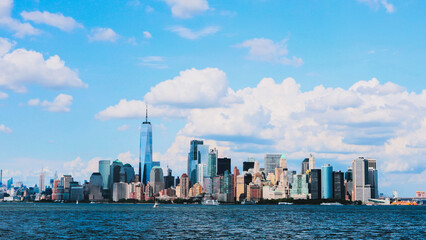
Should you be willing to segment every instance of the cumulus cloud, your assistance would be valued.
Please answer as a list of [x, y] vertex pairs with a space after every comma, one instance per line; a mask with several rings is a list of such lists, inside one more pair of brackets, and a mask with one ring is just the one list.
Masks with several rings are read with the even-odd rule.
[[200, 30], [196, 31], [180, 26], [175, 26], [168, 29], [169, 30], [172, 32], [176, 33], [181, 37], [187, 39], [193, 40], [210, 35], [212, 35], [216, 33], [220, 30], [220, 27], [216, 26], [208, 26]]
[[3, 0], [1, 1], [0, 2], [0, 27], [3, 27], [15, 32], [15, 37], [19, 37], [20, 38], [24, 37], [28, 35], [36, 35], [40, 33], [40, 31], [32, 26], [31, 24], [27, 23], [23, 23], [11, 17], [11, 11], [13, 7], [13, 0]]
[[151, 88], [150, 92], [147, 93], [144, 98], [149, 104], [160, 105], [177, 105], [181, 107], [193, 107], [191, 108], [214, 106], [225, 102], [231, 100], [233, 92], [228, 86], [228, 81], [224, 72], [216, 68], [208, 68], [200, 70], [194, 68], [180, 72], [179, 76], [169, 80], [164, 81]]
[[148, 39], [152, 38], [151, 32], [150, 34], [148, 31], [144, 31], [143, 34], [144, 38]]
[[385, 8], [387, 13], [391, 13], [395, 12], [395, 8], [393, 4], [390, 3], [386, 0], [358, 0], [358, 2], [364, 3], [368, 5], [369, 5], [369, 7], [374, 9], [377, 10], [382, 6]]
[[26, 12], [28, 11], [24, 11], [20, 14], [24, 20], [31, 21], [38, 24], [45, 24], [58, 28], [63, 31], [70, 32], [75, 29], [78, 28], [82, 28], [83, 26], [77, 22], [71, 17], [67, 17], [65, 16], [61, 13], [52, 13], [45, 11], [42, 12], [38, 11]]
[[[17, 92], [27, 92], [27, 85], [35, 84], [50, 88], [58, 89], [67, 88], [78, 88], [87, 87], [87, 85], [80, 80], [77, 72], [72, 70], [66, 66], [64, 61], [60, 59], [59, 55], [54, 55], [45, 60], [41, 53], [34, 51], [20, 48], [10, 52], [0, 55], [0, 86]], [[0, 49], [10, 50], [11, 44], [4, 47], [4, 39], [0, 39]]]
[[7, 133], [11, 133], [12, 131], [8, 126], [7, 128], [4, 124], [0, 124], [0, 132]]
[[171, 8], [172, 14], [174, 17], [181, 18], [190, 18], [194, 16], [202, 13], [210, 9], [207, 0], [162, 0], [165, 1]]
[[92, 27], [91, 32], [88, 36], [88, 38], [90, 42], [99, 41], [104, 41], [115, 42], [119, 37], [120, 36], [116, 33], [110, 28], [104, 28], [96, 27], [98, 28], [93, 28]]
[[247, 40], [242, 43], [235, 45], [236, 47], [241, 48], [248, 48], [249, 52], [248, 59], [255, 60], [267, 62], [278, 63], [286, 65], [300, 66], [303, 64], [303, 60], [300, 58], [295, 56], [291, 57], [286, 56], [288, 55], [287, 43], [288, 39], [285, 39], [279, 42], [274, 42], [273, 40], [262, 38], [256, 38]]
[[44, 107], [44, 110], [52, 112], [69, 112], [70, 110], [70, 106], [72, 105], [73, 97], [70, 95], [63, 94], [59, 94], [52, 102], [46, 101], [48, 100], [40, 101], [40, 99], [33, 99], [29, 100], [27, 104], [30, 106], [40, 106]]

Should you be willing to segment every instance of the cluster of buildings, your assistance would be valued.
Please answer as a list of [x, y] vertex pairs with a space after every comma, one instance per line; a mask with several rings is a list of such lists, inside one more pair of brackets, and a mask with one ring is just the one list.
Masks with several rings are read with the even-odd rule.
[[64, 175], [59, 179], [56, 174], [48, 186], [45, 182], [46, 174], [42, 171], [38, 186], [27, 188], [21, 183], [13, 183], [13, 179], [8, 180], [7, 186], [0, 186], [0, 199], [9, 200], [35, 200], [72, 201], [82, 200], [95, 201], [115, 201], [133, 199], [139, 201], [158, 199], [167, 200], [197, 198], [215, 199], [222, 202], [251, 201], [257, 202], [263, 199], [325, 199], [346, 200], [367, 202], [371, 199], [378, 198], [378, 172], [376, 166], [376, 160], [361, 157], [353, 160], [351, 165], [346, 172], [334, 171], [332, 165], [326, 164], [316, 169], [314, 156], [310, 156], [302, 161], [300, 174], [287, 168], [287, 160], [284, 154], [266, 154], [264, 158], [264, 165], [261, 169], [259, 162], [252, 158], [244, 161], [241, 170], [235, 166], [231, 167], [231, 158], [219, 156], [217, 148], [211, 148], [201, 140], [191, 140], [187, 163], [187, 172], [175, 178], [172, 174], [172, 170], [167, 167], [167, 175], [164, 174], [159, 162], [153, 161], [152, 156], [152, 127], [147, 117], [141, 126], [139, 164], [138, 173], [130, 164], [119, 161], [99, 160], [98, 172], [91, 173], [90, 180], [81, 184], [73, 179], [72, 175]]

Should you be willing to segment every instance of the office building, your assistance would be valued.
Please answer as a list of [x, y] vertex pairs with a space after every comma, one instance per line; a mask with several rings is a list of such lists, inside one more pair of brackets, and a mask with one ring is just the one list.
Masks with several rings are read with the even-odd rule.
[[295, 199], [307, 199], [309, 194], [309, 179], [307, 174], [295, 174], [293, 177], [293, 181], [291, 190], [290, 191], [290, 196]]
[[181, 175], [180, 182], [180, 197], [183, 198], [187, 198], [189, 193], [189, 176], [185, 173]]
[[308, 169], [309, 171], [313, 169], [315, 169], [315, 159], [313, 155], [311, 153], [308, 161]]
[[217, 161], [217, 175], [224, 175], [225, 171], [231, 172], [231, 159], [226, 157], [224, 158], [218, 158]]
[[302, 161], [301, 174], [306, 174], [308, 172], [309, 168], [309, 158], [306, 158]]
[[175, 178], [176, 177], [172, 176], [172, 171], [169, 167], [167, 172], [168, 172], [167, 176], [164, 177], [165, 188], [167, 189], [175, 186], [174, 181], [175, 183]]
[[265, 166], [265, 174], [272, 173], [276, 172], [275, 171], [275, 168], [279, 167], [280, 163], [281, 155], [279, 154], [266, 154], [264, 158]]
[[216, 148], [211, 150], [210, 150], [208, 162], [207, 171], [208, 177], [213, 178], [216, 176], [217, 170], [217, 166], [218, 152]]
[[156, 166], [151, 169], [150, 177], [151, 181], [149, 183], [153, 188], [153, 192], [154, 194], [158, 194], [164, 187], [165, 186], [164, 181], [163, 171], [161, 167]]
[[45, 172], [42, 170], [40, 174], [39, 181], [39, 187], [40, 191], [39, 191], [40, 193], [44, 191], [45, 189]]
[[331, 165], [329, 164], [327, 164], [321, 167], [321, 198], [324, 199], [332, 199], [333, 197], [333, 169]]
[[310, 182], [310, 189], [311, 199], [321, 199], [321, 180], [321, 169], [313, 169], [309, 172]]
[[135, 176], [135, 172], [134, 168], [129, 164], [127, 163], [122, 167], [124, 168], [125, 176], [125, 182], [128, 183], [134, 182]]
[[190, 143], [190, 151], [188, 154], [187, 170], [189, 179], [190, 183], [189, 181], [190, 186], [191, 186], [197, 182], [197, 167], [200, 162], [201, 164], [201, 157], [198, 148], [199, 145], [203, 145], [203, 141], [201, 140], [192, 140]]
[[244, 161], [243, 164], [243, 171], [248, 171], [249, 169], [253, 169], [254, 167], [254, 161], [252, 162], [248, 161]]
[[106, 195], [107, 191], [108, 193], [109, 188], [110, 170], [111, 172], [110, 164], [110, 160], [100, 160], [99, 163], [99, 173], [101, 174], [102, 178], [103, 194]]
[[362, 157], [360, 157], [352, 161], [353, 186], [353, 200], [358, 201], [367, 202], [371, 197], [371, 185], [369, 184], [368, 173], [368, 160]]
[[340, 200], [345, 200], [345, 192], [344, 177], [344, 173], [340, 171], [336, 171], [338, 172], [333, 172], [333, 199]]
[[139, 175], [141, 179], [141, 181], [145, 186], [150, 180], [150, 173], [152, 166], [153, 168], [152, 149], [152, 126], [151, 124], [148, 120], [148, 111], [146, 108], [146, 117], [145, 121], [141, 124], [140, 133], [140, 141], [139, 164]]
[[207, 174], [207, 164], [203, 163], [201, 163], [197, 165], [197, 181], [203, 188], [204, 184], [204, 178]]
[[103, 178], [101, 174], [97, 172], [92, 173], [92, 174], [90, 178], [89, 187], [89, 193], [88, 195], [89, 201], [99, 201], [103, 200]]
[[110, 186], [110, 189], [112, 189], [112, 185], [115, 183], [121, 182], [125, 182], [125, 175], [123, 163], [119, 160], [117, 159], [111, 164], [110, 169], [110, 178], [109, 182]]

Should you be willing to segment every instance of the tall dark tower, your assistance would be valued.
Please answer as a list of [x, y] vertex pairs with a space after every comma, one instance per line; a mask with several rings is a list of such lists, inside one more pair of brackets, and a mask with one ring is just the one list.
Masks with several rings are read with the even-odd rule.
[[[146, 106], [146, 120], [142, 123], [140, 131], [140, 143], [139, 166], [139, 176], [142, 183], [146, 185], [150, 180], [150, 173], [152, 166], [152, 126], [150, 122], [148, 120], [148, 110]], [[142, 161], [143, 159], [143, 163], [142, 165]]]

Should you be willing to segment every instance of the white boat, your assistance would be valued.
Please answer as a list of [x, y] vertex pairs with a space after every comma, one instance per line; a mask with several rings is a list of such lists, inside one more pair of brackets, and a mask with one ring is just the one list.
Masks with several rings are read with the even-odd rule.
[[93, 201], [91, 201], [90, 204], [95, 204], [95, 202]]
[[256, 202], [252, 200], [247, 201], [247, 200], [244, 199], [241, 203], [241, 205], [252, 205], [256, 204]]
[[201, 203], [204, 205], [209, 206], [215, 206], [219, 205], [219, 202], [217, 200], [213, 200], [207, 199], [209, 200], [205, 200]]
[[77, 199], [76, 204], [79, 204]]
[[293, 205], [293, 203], [289, 202], [278, 202], [278, 205]]
[[157, 208], [158, 207], [158, 203], [156, 201], [153, 207], [153, 208]]
[[319, 205], [333, 206], [343, 205], [341, 203], [335, 202], [333, 203], [322, 203]]

